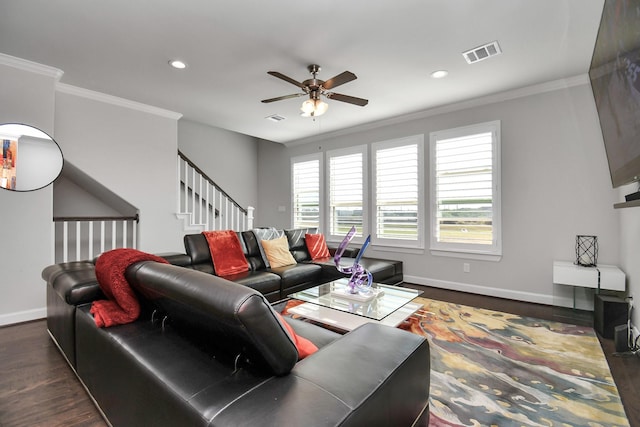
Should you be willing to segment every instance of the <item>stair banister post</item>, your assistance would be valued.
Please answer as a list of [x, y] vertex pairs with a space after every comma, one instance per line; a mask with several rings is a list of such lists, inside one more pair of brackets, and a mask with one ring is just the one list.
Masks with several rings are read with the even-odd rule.
[[254, 213], [255, 208], [251, 206], [248, 206], [247, 209], [247, 230], [249, 230], [253, 229]]

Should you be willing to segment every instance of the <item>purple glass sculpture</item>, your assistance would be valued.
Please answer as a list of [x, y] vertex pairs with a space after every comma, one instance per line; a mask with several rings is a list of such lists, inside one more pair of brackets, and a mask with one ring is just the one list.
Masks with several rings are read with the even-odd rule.
[[369, 289], [373, 281], [372, 274], [360, 265], [360, 260], [370, 242], [370, 234], [366, 239], [361, 248], [352, 266], [340, 266], [340, 260], [347, 246], [355, 235], [356, 228], [352, 227], [340, 244], [334, 255], [334, 261], [337, 269], [341, 272], [350, 275], [347, 287], [347, 291], [350, 293], [355, 294], [359, 292], [368, 292]]

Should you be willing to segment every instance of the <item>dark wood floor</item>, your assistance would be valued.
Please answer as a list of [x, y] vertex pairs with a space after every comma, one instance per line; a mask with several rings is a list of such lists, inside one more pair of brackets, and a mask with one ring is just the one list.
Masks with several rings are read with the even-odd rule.
[[39, 320], [0, 328], [0, 427], [21, 426], [92, 426], [99, 427], [107, 426], [80, 383], [48, 335], [45, 320]]
[[[85, 391], [47, 334], [45, 321], [41, 320], [0, 328], [0, 427], [23, 426], [89, 426], [102, 427], [107, 426]], [[545, 319], [583, 324], [590, 322], [583, 315], [575, 317], [573, 313], [548, 306], [418, 286], [424, 293], [425, 297]], [[599, 338], [624, 404], [631, 427], [640, 427], [640, 358], [626, 358], [614, 356], [614, 341]]]

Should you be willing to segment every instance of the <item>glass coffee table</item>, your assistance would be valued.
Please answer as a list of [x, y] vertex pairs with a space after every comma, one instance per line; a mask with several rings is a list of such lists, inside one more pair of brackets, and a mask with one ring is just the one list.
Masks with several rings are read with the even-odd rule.
[[374, 322], [396, 327], [423, 306], [411, 301], [423, 292], [418, 290], [377, 283], [372, 284], [370, 294], [363, 293], [352, 296], [345, 291], [348, 282], [346, 278], [330, 282], [288, 295], [292, 299], [304, 301], [304, 303], [288, 309], [288, 312], [328, 326], [348, 331], [368, 322]]

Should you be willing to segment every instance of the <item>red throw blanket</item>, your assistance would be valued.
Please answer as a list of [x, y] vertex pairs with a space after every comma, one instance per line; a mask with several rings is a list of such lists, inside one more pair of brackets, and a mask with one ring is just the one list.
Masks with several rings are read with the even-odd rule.
[[94, 315], [95, 324], [99, 327], [107, 327], [134, 322], [140, 314], [140, 306], [136, 296], [125, 277], [126, 268], [137, 262], [150, 260], [162, 263], [169, 263], [161, 257], [132, 249], [121, 248], [109, 251], [104, 253], [97, 259], [95, 267], [97, 279], [101, 289], [109, 300], [99, 300], [92, 303], [90, 313]]

